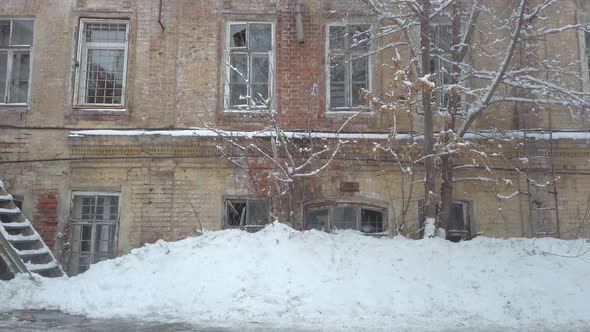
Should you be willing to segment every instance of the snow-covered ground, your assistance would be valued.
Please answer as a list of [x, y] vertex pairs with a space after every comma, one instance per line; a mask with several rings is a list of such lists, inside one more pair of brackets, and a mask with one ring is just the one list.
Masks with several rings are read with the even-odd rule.
[[129, 255], [94, 265], [88, 272], [73, 278], [49, 279], [40, 278], [35, 282], [24, 276], [0, 284], [0, 310], [39, 309], [55, 309], [97, 318], [122, 317], [150, 320], [186, 322], [207, 326], [292, 328], [330, 331], [453, 330], [590, 330], [590, 253], [584, 253], [590, 246], [586, 240], [566, 241], [551, 239], [516, 239], [504, 240], [481, 238], [456, 244], [436, 238], [417, 241], [400, 238], [371, 238], [349, 231], [330, 234], [317, 231], [298, 232], [282, 224], [275, 223], [255, 234], [232, 230], [213, 232], [176, 242], [161, 241], [132, 251]]

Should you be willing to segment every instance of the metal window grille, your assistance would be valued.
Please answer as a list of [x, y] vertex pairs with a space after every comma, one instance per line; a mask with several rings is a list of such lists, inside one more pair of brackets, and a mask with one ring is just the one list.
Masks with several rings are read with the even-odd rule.
[[79, 42], [77, 88], [77, 103], [81, 105], [123, 106], [126, 80], [127, 45], [128, 37], [128, 22], [90, 21], [82, 20], [81, 25]]

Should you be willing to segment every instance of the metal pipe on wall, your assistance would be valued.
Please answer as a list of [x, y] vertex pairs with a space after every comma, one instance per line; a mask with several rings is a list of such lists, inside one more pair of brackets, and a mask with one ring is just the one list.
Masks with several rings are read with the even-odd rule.
[[299, 43], [304, 43], [304, 38], [303, 21], [301, 5], [301, 0], [297, 0], [295, 7], [295, 14], [296, 32], [296, 36]]

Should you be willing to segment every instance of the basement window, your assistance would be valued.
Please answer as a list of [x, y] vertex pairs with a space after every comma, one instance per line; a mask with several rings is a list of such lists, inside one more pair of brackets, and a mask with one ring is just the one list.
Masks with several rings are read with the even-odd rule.
[[351, 230], [357, 230], [369, 234], [380, 233], [386, 231], [386, 226], [384, 209], [354, 204], [337, 204], [330, 206], [324, 206], [307, 208], [306, 229], [313, 229], [326, 231], [350, 229]]
[[255, 230], [263, 227], [267, 224], [269, 219], [269, 211], [268, 200], [264, 199], [225, 199], [224, 202], [224, 225], [227, 227], [249, 229]]
[[28, 105], [30, 90], [31, 57], [33, 42], [34, 21], [30, 19], [0, 19], [0, 105]]
[[90, 265], [103, 260], [114, 258], [116, 254], [117, 234], [120, 215], [119, 208], [119, 193], [102, 193], [74, 192], [71, 215], [72, 235], [72, 253], [69, 262], [69, 267], [70, 275], [75, 275], [86, 271]]
[[[454, 201], [451, 205], [449, 223], [446, 228], [446, 239], [456, 243], [463, 240], [471, 239], [471, 207], [469, 202], [463, 201]], [[425, 219], [423, 214], [424, 200], [418, 200], [418, 212], [421, 230], [421, 236], [423, 236], [423, 230]], [[437, 216], [440, 210], [440, 203], [436, 201], [435, 207]]]

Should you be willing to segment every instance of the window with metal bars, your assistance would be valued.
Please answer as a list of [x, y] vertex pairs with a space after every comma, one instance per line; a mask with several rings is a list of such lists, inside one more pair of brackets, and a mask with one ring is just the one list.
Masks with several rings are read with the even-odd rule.
[[126, 71], [128, 40], [128, 22], [124, 21], [102, 20], [81, 20], [80, 24], [78, 48], [75, 103], [80, 107], [91, 106], [92, 108], [99, 107], [124, 107], [126, 79]]
[[370, 76], [371, 68], [369, 58], [370, 43], [371, 37], [370, 30], [371, 26], [364, 24], [331, 24], [327, 26], [327, 90], [328, 110], [333, 111], [352, 111], [358, 109], [366, 108], [368, 105], [367, 101], [360, 95], [363, 90], [370, 90]]
[[227, 28], [227, 57], [226, 61], [227, 69], [227, 77], [225, 84], [225, 111], [257, 111], [268, 108], [271, 103], [273, 70], [272, 65], [274, 56], [273, 27], [272, 23], [264, 22], [229, 22]]
[[367, 234], [376, 233], [380, 233], [386, 230], [385, 213], [383, 209], [355, 204], [337, 204], [333, 205], [327, 205], [308, 208], [306, 218], [306, 229], [314, 229], [328, 231], [339, 229], [343, 230], [346, 229], [357, 230]]
[[114, 258], [116, 254], [117, 236], [117, 230], [119, 222], [119, 193], [104, 193], [74, 192], [71, 215], [72, 233], [72, 250], [69, 262], [69, 271], [71, 276], [86, 271], [90, 265], [106, 259]]
[[34, 26], [34, 21], [31, 19], [0, 19], [0, 105], [26, 105], [29, 101], [30, 78], [31, 66], [31, 53], [33, 44]]

